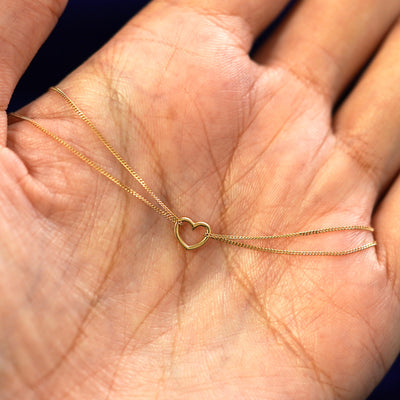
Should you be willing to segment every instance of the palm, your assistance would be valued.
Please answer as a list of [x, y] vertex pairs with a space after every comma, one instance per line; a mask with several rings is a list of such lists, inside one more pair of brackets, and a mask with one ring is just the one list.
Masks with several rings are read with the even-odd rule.
[[[9, 379], [9, 393], [22, 393], [26, 384], [38, 393], [51, 393], [51, 398], [61, 398], [75, 387], [75, 396], [124, 398], [152, 396], [194, 398], [245, 394], [250, 398], [268, 398], [290, 379], [291, 387], [284, 390], [309, 398], [348, 396], [368, 392], [394, 357], [382, 332], [391, 334], [393, 315], [399, 316], [390, 266], [388, 270], [374, 250], [342, 258], [308, 258], [265, 255], [210, 242], [199, 251], [188, 253], [175, 242], [170, 224], [113, 185], [34, 128], [18, 123], [9, 128], [9, 145], [28, 168], [28, 173], [8, 151], [3, 152], [1, 168], [3, 189], [2, 210], [13, 217], [3, 221], [2, 237], [8, 237], [3, 263], [8, 272], [0, 276], [6, 302], [12, 306], [6, 312], [9, 329], [23, 334], [10, 336], [8, 361], [18, 372], [18, 379]], [[377, 191], [370, 176], [332, 130], [331, 107], [325, 96], [277, 62], [264, 68], [251, 61], [235, 36], [210, 20], [189, 12], [181, 23], [182, 13], [171, 11], [160, 25], [151, 24], [142, 15], [86, 64], [61, 84], [137, 171], [177, 214], [208, 221], [214, 230], [225, 233], [287, 232], [330, 225], [370, 223]], [[48, 94], [24, 110], [113, 172], [126, 178], [123, 172], [55, 94]], [[361, 238], [343, 235], [301, 244], [312, 247], [349, 248]], [[383, 207], [376, 221], [377, 239], [392, 224]], [[22, 308], [23, 318], [10, 318]], [[201, 43], [194, 44], [193, 26]]]

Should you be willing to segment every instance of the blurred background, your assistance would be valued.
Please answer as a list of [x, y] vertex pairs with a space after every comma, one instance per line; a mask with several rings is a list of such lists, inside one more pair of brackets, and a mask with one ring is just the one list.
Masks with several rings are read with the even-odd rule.
[[[136, 0], [132, 1], [120, 0], [70, 0], [66, 10], [52, 34], [37, 55], [21, 80], [15, 92], [9, 107], [9, 111], [14, 111], [41, 95], [51, 86], [56, 84], [66, 75], [78, 66], [97, 50], [109, 39], [135, 14], [149, 2], [148, 0]], [[367, 400], [400, 400], [400, 357], [394, 365], [382, 382]]]

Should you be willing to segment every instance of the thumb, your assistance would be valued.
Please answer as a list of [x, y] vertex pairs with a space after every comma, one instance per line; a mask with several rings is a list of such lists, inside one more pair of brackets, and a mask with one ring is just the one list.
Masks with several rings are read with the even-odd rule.
[[55, 25], [59, 17], [62, 13], [67, 3], [67, 0], [2, 0], [0, 11], [0, 111], [6, 110], [12, 94], [18, 81], [36, 53]]

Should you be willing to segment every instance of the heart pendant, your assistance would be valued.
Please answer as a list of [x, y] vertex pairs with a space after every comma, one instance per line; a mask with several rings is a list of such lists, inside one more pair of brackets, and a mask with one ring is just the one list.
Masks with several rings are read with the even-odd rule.
[[[181, 217], [175, 224], [175, 229], [174, 227], [175, 235], [180, 244], [187, 250], [193, 250], [201, 247], [207, 242], [209, 238], [208, 234], [212, 233], [211, 232], [211, 228], [208, 224], [204, 222], [200, 222], [194, 223], [191, 219], [186, 217]], [[201, 241], [197, 243], [192, 245], [188, 245], [182, 238], [180, 235], [180, 227], [182, 223], [189, 223], [191, 226], [193, 231], [194, 230], [199, 227], [202, 227], [206, 229], [206, 233], [204, 237]]]

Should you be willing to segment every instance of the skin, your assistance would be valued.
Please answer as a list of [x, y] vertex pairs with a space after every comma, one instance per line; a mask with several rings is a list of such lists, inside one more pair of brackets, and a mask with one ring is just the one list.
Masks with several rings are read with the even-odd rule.
[[[399, 351], [400, 306], [399, 302], [400, 236], [400, 118], [399, 105], [400, 54], [399, 1], [300, 0], [251, 59], [248, 55], [255, 37], [282, 11], [288, 1], [194, 0], [154, 1], [93, 57], [60, 83], [114, 146], [176, 214], [209, 222], [214, 232], [241, 234], [281, 233], [338, 225], [361, 224], [374, 226], [378, 247], [346, 257], [304, 257], [271, 255], [232, 247], [211, 240], [198, 251], [186, 252], [174, 238], [173, 225], [105, 179], [27, 122], [7, 121], [5, 110], [17, 81], [62, 12], [65, 0], [3, 0], [0, 17], [0, 102], [3, 111], [0, 117], [0, 398], [8, 399], [364, 399], [388, 370]], [[125, 182], [136, 185], [55, 92], [50, 92], [21, 110], [95, 160]], [[341, 250], [374, 240], [372, 234], [354, 232], [272, 243], [275, 247]], [[187, 242], [197, 240], [190, 232], [184, 232]]]

